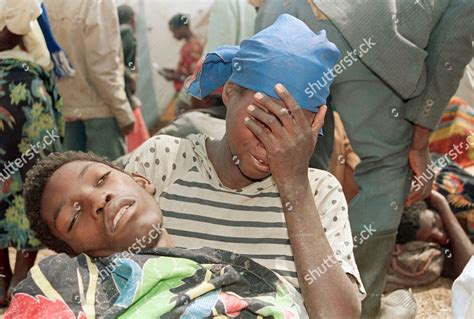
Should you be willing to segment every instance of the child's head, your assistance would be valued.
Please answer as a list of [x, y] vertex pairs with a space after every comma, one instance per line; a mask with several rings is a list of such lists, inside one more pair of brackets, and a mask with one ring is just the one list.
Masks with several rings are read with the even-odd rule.
[[[73, 254], [85, 253], [92, 256], [105, 256], [129, 249], [131, 245], [151, 232], [153, 228], [162, 224], [162, 213], [154, 197], [155, 187], [145, 178], [136, 174], [130, 175], [103, 158], [91, 153], [73, 152], [53, 153], [40, 161], [28, 172], [24, 187], [25, 207], [32, 228], [39, 240], [52, 250]], [[144, 240], [147, 248], [156, 246], [158, 239], [158, 236]]]
[[178, 13], [171, 18], [168, 23], [170, 31], [171, 31], [175, 39], [180, 40], [185, 39], [190, 30], [190, 17], [187, 15], [180, 13]]
[[[334, 78], [332, 70], [339, 58], [339, 51], [335, 45], [328, 40], [324, 30], [318, 33], [311, 31], [304, 22], [286, 13], [279, 17], [274, 24], [258, 33], [249, 39], [243, 41], [240, 46], [222, 46], [207, 55], [200, 70], [188, 87], [189, 93], [200, 100], [225, 84], [222, 97], [227, 109], [225, 138], [233, 155], [238, 157], [241, 172], [250, 179], [258, 180], [270, 175], [265, 148], [243, 122], [248, 113], [247, 107], [254, 102], [254, 93], [261, 92], [278, 104], [284, 106], [275, 90], [275, 85], [279, 83], [285, 87], [302, 109], [308, 121], [308, 125], [312, 124], [319, 107], [325, 103], [329, 93], [329, 88]], [[310, 89], [315, 82], [322, 82], [326, 84], [318, 86], [318, 92]]]
[[448, 238], [444, 228], [444, 225], [442, 219], [436, 211], [429, 209], [424, 201], [420, 201], [405, 209], [402, 215], [400, 224], [398, 230], [397, 239], [397, 243], [403, 244], [412, 241], [418, 241], [433, 242], [442, 245], [447, 244]]

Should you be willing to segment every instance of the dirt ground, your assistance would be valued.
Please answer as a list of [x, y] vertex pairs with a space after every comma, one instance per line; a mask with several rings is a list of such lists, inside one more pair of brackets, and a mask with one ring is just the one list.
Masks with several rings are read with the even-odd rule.
[[[415, 297], [418, 309], [416, 319], [443, 319], [452, 317], [451, 306], [451, 290], [452, 280], [441, 278], [429, 286], [413, 288], [411, 290]], [[47, 250], [40, 250], [38, 255], [37, 262], [46, 257], [54, 254], [54, 252]], [[15, 258], [15, 250], [10, 249], [10, 260], [14, 262]], [[0, 318], [4, 318], [1, 314], [5, 312], [6, 308], [0, 309]], [[14, 267], [13, 262], [11, 267]]]

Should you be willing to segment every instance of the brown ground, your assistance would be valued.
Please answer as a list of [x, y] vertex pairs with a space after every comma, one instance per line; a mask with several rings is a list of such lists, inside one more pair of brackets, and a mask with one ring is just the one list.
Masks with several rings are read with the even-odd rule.
[[[417, 319], [438, 319], [451, 318], [451, 290], [452, 280], [441, 278], [432, 284], [424, 287], [414, 288], [412, 290], [417, 303], [418, 309]], [[37, 262], [46, 257], [54, 254], [54, 252], [45, 249], [40, 251], [38, 255]], [[15, 250], [10, 248], [10, 260], [14, 262], [15, 258]], [[1, 314], [7, 309], [0, 309], [0, 319], [4, 317]], [[13, 262], [11, 267], [14, 267]]]

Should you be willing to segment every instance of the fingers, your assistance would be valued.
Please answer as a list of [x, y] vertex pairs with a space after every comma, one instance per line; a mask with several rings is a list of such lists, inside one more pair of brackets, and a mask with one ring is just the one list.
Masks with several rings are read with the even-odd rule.
[[294, 120], [290, 111], [269, 97], [263, 94], [264, 93], [257, 92], [254, 97], [257, 103], [256, 104], [267, 110], [279, 121], [288, 132], [292, 132], [294, 128]]
[[307, 122], [301, 109], [297, 102], [293, 97], [286, 89], [282, 84], [276, 84], [275, 87], [275, 91], [283, 102], [287, 107], [290, 111], [296, 122], [301, 125]]
[[257, 138], [259, 140], [267, 147], [271, 144], [270, 143], [274, 141], [274, 136], [270, 133], [268, 128], [267, 128], [256, 120], [250, 117], [246, 117], [244, 120], [244, 123], [249, 129]]
[[254, 105], [249, 105], [247, 109], [250, 114], [257, 120], [264, 124], [270, 129], [272, 133], [279, 137], [281, 137], [285, 136], [285, 133], [283, 128], [280, 122], [272, 113], [268, 113], [259, 108]]

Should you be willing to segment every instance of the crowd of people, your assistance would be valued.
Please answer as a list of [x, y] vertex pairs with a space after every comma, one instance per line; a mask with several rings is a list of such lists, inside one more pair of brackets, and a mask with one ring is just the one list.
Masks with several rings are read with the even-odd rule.
[[[170, 107], [176, 118], [151, 132], [144, 121], [138, 87], [137, 15], [130, 5], [116, 5], [114, 0], [0, 0], [0, 306], [7, 307], [5, 318], [79, 318], [124, 316], [194, 318], [223, 317], [263, 318], [415, 318], [417, 310], [410, 287], [426, 285], [443, 276], [456, 280], [453, 286], [453, 314], [458, 318], [473, 316], [474, 244], [474, 101], [473, 61], [474, 3], [469, 0], [424, 1], [371, 0], [215, 0], [210, 8], [207, 38], [201, 39], [193, 30], [192, 15], [177, 12], [169, 17], [168, 30], [181, 45], [176, 69], [154, 66], [159, 76], [172, 83], [176, 92]], [[46, 247], [57, 253], [35, 264], [38, 250]], [[9, 246], [17, 251], [13, 270], [10, 261]]]

